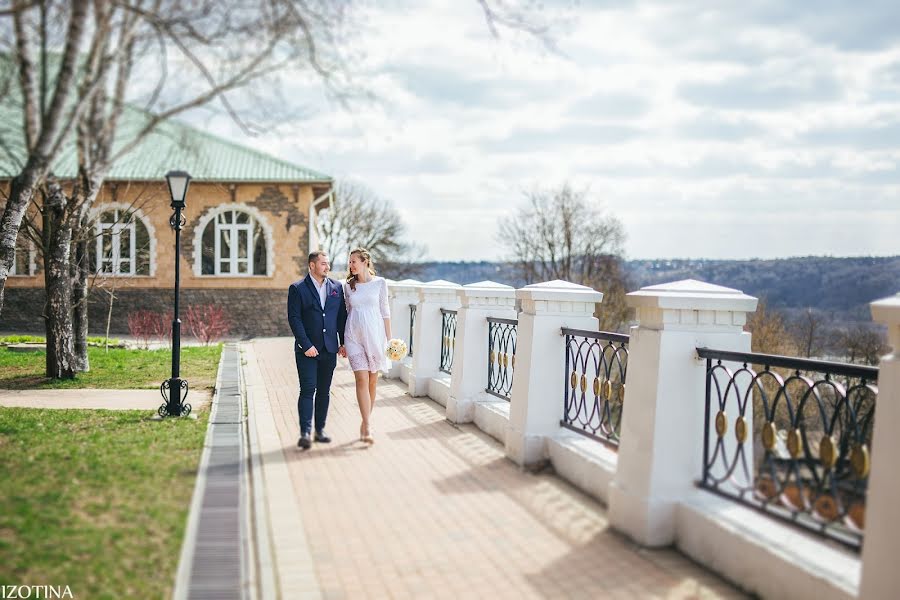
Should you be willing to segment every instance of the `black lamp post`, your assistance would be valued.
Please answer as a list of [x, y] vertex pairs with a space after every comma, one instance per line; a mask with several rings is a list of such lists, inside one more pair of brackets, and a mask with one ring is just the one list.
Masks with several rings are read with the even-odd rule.
[[171, 171], [166, 174], [166, 178], [171, 198], [171, 206], [174, 211], [169, 223], [175, 232], [175, 280], [174, 311], [172, 325], [172, 374], [170, 379], [164, 381], [160, 388], [162, 396], [165, 401], [158, 410], [159, 417], [172, 416], [187, 416], [191, 411], [191, 405], [184, 402], [188, 392], [188, 383], [180, 378], [180, 330], [181, 322], [179, 318], [180, 253], [180, 234], [185, 221], [181, 211], [185, 206], [185, 197], [192, 177], [185, 171]]

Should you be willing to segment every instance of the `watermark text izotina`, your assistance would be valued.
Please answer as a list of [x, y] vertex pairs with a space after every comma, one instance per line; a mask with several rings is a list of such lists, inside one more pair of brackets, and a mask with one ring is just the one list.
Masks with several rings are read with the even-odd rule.
[[28, 600], [70, 598], [76, 598], [68, 585], [0, 585], [0, 600]]

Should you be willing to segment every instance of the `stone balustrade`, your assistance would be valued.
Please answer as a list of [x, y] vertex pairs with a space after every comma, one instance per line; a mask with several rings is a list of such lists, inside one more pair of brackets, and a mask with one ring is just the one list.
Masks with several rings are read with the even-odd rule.
[[[698, 356], [699, 347], [748, 354], [751, 334], [743, 330], [749, 314], [756, 310], [757, 300], [736, 290], [691, 280], [647, 287], [627, 295], [637, 317], [628, 339], [628, 381], [617, 381], [616, 411], [621, 420], [618, 448], [564, 426], [564, 392], [569, 391], [583, 402], [604, 398], [607, 409], [613, 398], [611, 382], [567, 370], [564, 330], [597, 332], [596, 309], [602, 310], [602, 292], [564, 281], [545, 282], [516, 289], [489, 281], [461, 286], [443, 280], [424, 283], [409, 280], [389, 283], [394, 334], [412, 344], [414, 352], [386, 374], [407, 382], [411, 396], [427, 396], [445, 406], [447, 418], [456, 423], [471, 422], [503, 443], [508, 458], [527, 469], [550, 465], [563, 477], [609, 506], [610, 525], [639, 544], [652, 547], [674, 544], [687, 554], [752, 593], [771, 598], [885, 598], [900, 587], [900, 571], [892, 566], [900, 544], [900, 521], [895, 506], [900, 490], [891, 459], [900, 456], [900, 437], [891, 434], [900, 419], [900, 363], [894, 354], [883, 359], [878, 377], [878, 409], [869, 476], [864, 550], [837, 547], [818, 536], [697, 486], [704, 472], [704, 447], [711, 432], [706, 402], [707, 363]], [[737, 439], [719, 433], [719, 443], [724, 454], [742, 452], [746, 464], [754, 465], [755, 443], [740, 444], [743, 439], [755, 439], [753, 407], [735, 405], [736, 398], [725, 398], [721, 414], [742, 416]], [[900, 294], [872, 304], [873, 318], [889, 326], [893, 348], [900, 346]], [[515, 329], [515, 352], [490, 346], [488, 318]], [[488, 392], [489, 371], [504, 366], [514, 374], [508, 399]], [[451, 310], [455, 319], [455, 338], [447, 341], [442, 325]], [[442, 349], [452, 351], [452, 368], [441, 372]], [[722, 368], [732, 372], [741, 365], [724, 362]], [[591, 405], [578, 407], [588, 417]]]

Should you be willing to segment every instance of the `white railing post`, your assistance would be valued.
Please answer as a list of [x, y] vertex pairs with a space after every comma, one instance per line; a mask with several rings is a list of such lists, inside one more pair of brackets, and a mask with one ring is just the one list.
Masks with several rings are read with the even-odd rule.
[[692, 280], [646, 287], [627, 295], [628, 305], [637, 309], [638, 326], [631, 328], [627, 382], [616, 473], [609, 490], [609, 517], [611, 525], [645, 546], [671, 545], [675, 538], [675, 513], [678, 502], [695, 491], [695, 482], [702, 476], [705, 405], [705, 361], [697, 358], [696, 347], [743, 352], [750, 352], [750, 334], [743, 331], [747, 313], [756, 310], [757, 299], [732, 289]]
[[419, 296], [414, 329], [414, 352], [411, 363], [410, 377], [408, 383], [410, 395], [416, 397], [429, 395], [431, 380], [438, 375], [440, 363], [442, 315], [440, 309], [457, 309], [460, 302], [455, 292], [462, 286], [448, 281], [437, 280], [421, 285], [418, 290]]
[[488, 368], [488, 317], [516, 319], [515, 288], [489, 281], [465, 285], [457, 291], [460, 304], [457, 321], [456, 344], [446, 416], [450, 420], [457, 423], [470, 422], [474, 419], [475, 403], [486, 396]]
[[588, 287], [558, 280], [544, 283], [530, 285], [516, 291], [516, 297], [520, 305], [517, 332], [516, 369], [511, 392], [510, 419], [506, 437], [506, 455], [520, 466], [539, 464], [548, 458], [547, 439], [559, 431], [564, 412], [563, 388], [565, 377], [565, 341], [560, 328], [567, 327], [597, 331], [598, 321], [593, 315], [597, 304], [602, 301], [603, 294]]
[[[410, 305], [416, 305], [419, 300], [418, 290], [422, 282], [410, 279], [388, 283], [391, 318], [392, 337], [404, 340], [409, 345], [412, 341], [409, 334], [410, 328]], [[404, 369], [408, 370], [411, 362], [411, 357], [405, 357], [402, 361], [392, 362], [391, 370], [384, 375], [389, 378], [403, 378], [401, 374]]]
[[897, 463], [900, 458], [900, 437], [897, 432], [900, 425], [900, 294], [871, 303], [873, 320], [888, 326], [888, 342], [892, 348], [892, 353], [882, 358], [879, 366], [877, 398], [866, 506], [865, 535], [863, 544], [860, 598], [894, 598], [900, 591], [900, 569], [897, 562], [897, 552], [900, 547], [900, 514], [897, 503], [900, 493], [900, 480], [897, 476]]

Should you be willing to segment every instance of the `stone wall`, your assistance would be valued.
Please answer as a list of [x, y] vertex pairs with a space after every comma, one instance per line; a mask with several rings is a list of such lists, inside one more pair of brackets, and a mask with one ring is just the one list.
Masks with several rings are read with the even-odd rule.
[[6, 287], [4, 294], [4, 302], [0, 316], [0, 332], [38, 334], [43, 334], [45, 330], [44, 318], [42, 316], [46, 297], [43, 288], [26, 288]]
[[[183, 335], [189, 336], [185, 315], [187, 308], [192, 305], [210, 304], [223, 306], [231, 323], [231, 335], [247, 337], [291, 335], [286, 316], [287, 288], [283, 290], [259, 289], [182, 289], [180, 298]], [[43, 288], [6, 288], [5, 301], [0, 319], [0, 332], [43, 333], [44, 329], [43, 311], [45, 299]], [[129, 289], [116, 292], [110, 332], [119, 335], [129, 333], [127, 318], [129, 312], [139, 310], [150, 310], [158, 312], [170, 312], [173, 308], [174, 290], [146, 289], [142, 290]], [[105, 331], [109, 301], [109, 295], [101, 290], [94, 290], [89, 300], [89, 335], [102, 335]]]

